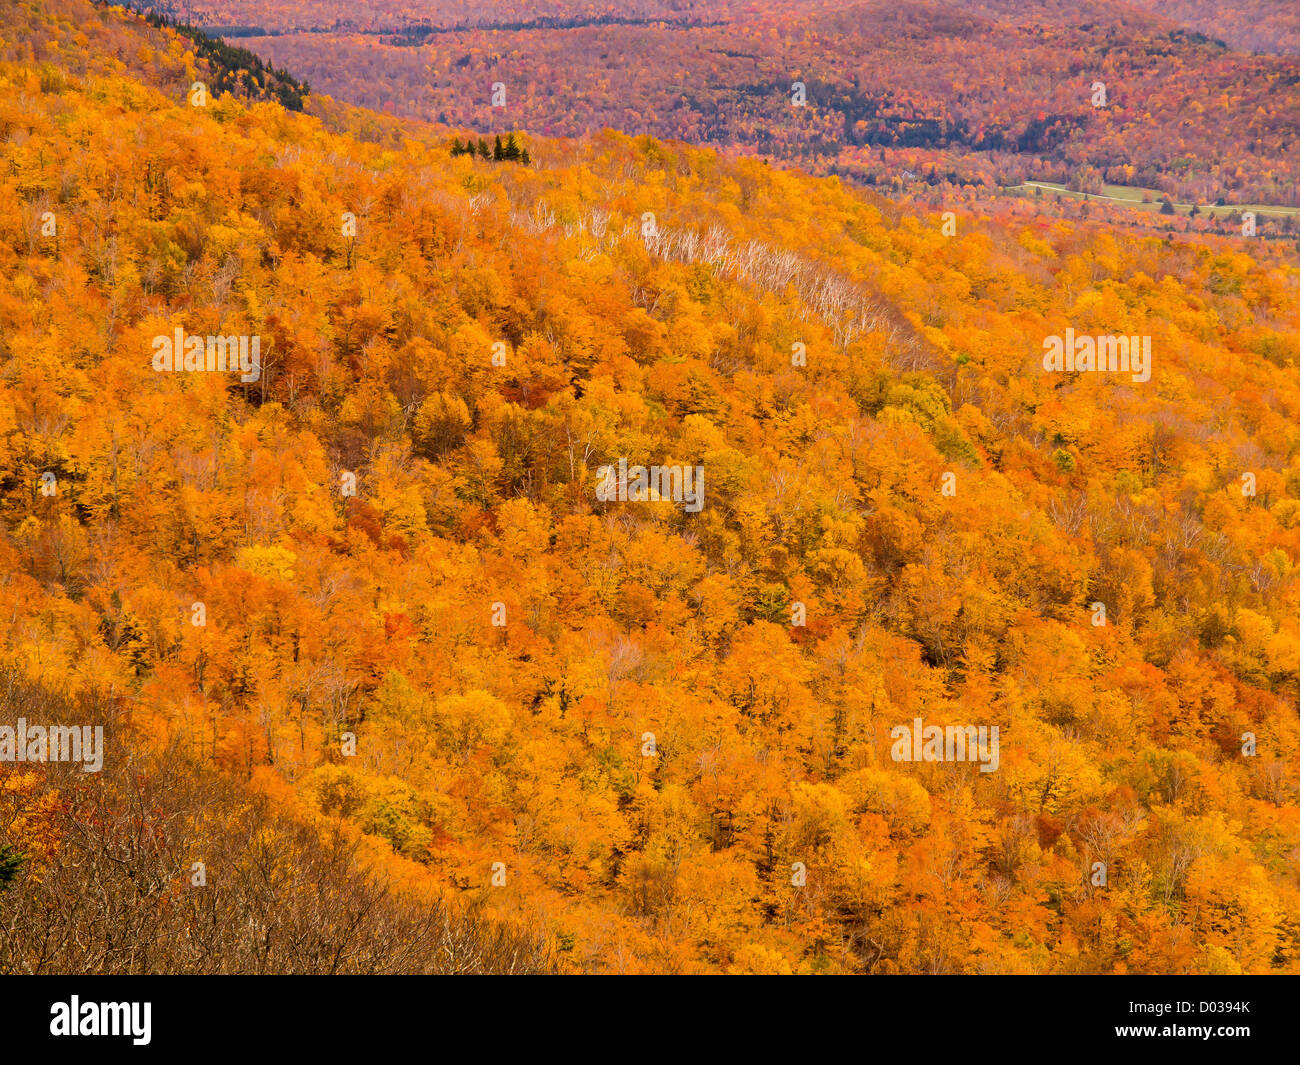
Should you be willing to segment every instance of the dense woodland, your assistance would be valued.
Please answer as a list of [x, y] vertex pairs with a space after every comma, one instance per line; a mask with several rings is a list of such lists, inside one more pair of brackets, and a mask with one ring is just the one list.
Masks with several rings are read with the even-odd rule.
[[[763, 15], [790, 15], [814, 6], [823, 12], [864, 6], [862, 0], [635, 0], [631, 2], [576, 0], [406, 0], [143, 0], [130, 5], [196, 16], [203, 25], [224, 30], [262, 28], [273, 32], [345, 29], [366, 32], [403, 33], [411, 29], [518, 28], [531, 24], [628, 23], [700, 24], [720, 21], [737, 22]], [[1130, 0], [1129, 7], [1198, 31], [1240, 49], [1271, 54], [1300, 54], [1300, 13], [1289, 0]], [[990, 17], [1040, 15], [1044, 5], [1038, 0], [947, 0], [947, 6]]]
[[1289, 0], [1134, 0], [1135, 4], [1162, 16], [1174, 19], [1241, 49], [1271, 54], [1300, 55], [1300, 8]]
[[[194, 107], [191, 89], [218, 69], [176, 31], [82, 0], [15, 4], [0, 49], [0, 714], [107, 724], [105, 772], [0, 763], [0, 971], [337, 971], [491, 970], [626, 973], [1256, 973], [1300, 971], [1300, 376], [1300, 274], [1294, 241], [1121, 228], [1099, 214], [1043, 215], [1032, 200], [921, 205], [711, 150], [610, 132], [573, 140], [526, 136], [530, 166], [450, 150], [464, 136], [307, 95], [300, 114], [239, 85]], [[1000, 726], [1001, 768], [892, 760], [889, 729], [914, 720]], [[1151, 337], [1152, 378], [1042, 371], [1043, 338], [1066, 330]], [[703, 466], [705, 508], [596, 500], [596, 470], [618, 460]], [[175, 330], [260, 336], [261, 376], [154, 372], [151, 341]], [[66, 939], [101, 897], [95, 936]], [[278, 921], [277, 956], [258, 954], [259, 933]]]
[[[212, 80], [210, 89], [216, 93], [235, 92], [252, 99], [273, 99], [290, 110], [301, 111], [310, 86], [299, 82], [286, 72], [264, 65], [259, 57], [245, 49], [230, 45], [188, 25], [175, 25], [176, 32], [189, 41], [198, 59], [202, 61]], [[146, 21], [153, 26], [169, 25], [167, 18], [150, 11]]]
[[[1194, 18], [1195, 3], [1175, 8], [1106, 0], [950, 0], [946, 3], [818, 0], [804, 4], [724, 5], [714, 10], [612, 4], [599, 10], [578, 4], [524, 14], [509, 5], [487, 5], [473, 18], [436, 3], [361, 9], [350, 20], [329, 21], [330, 3], [228, 5], [202, 0], [183, 9], [207, 24], [269, 26], [278, 36], [258, 37], [239, 29], [243, 44], [337, 99], [396, 114], [494, 132], [520, 128], [546, 135], [577, 136], [609, 128], [714, 145], [821, 173], [837, 172], [877, 185], [928, 165], [958, 184], [1013, 186], [1028, 180], [1149, 187], [1180, 201], [1300, 206], [1300, 57], [1232, 51], [1223, 39], [1229, 28], [1249, 27], [1250, 39], [1294, 40], [1296, 12], [1290, 0], [1239, 0], [1240, 11]], [[506, 89], [505, 106], [492, 106], [493, 85]], [[1097, 83], [1106, 86], [1105, 106], [1093, 105]], [[793, 103], [795, 82], [803, 84], [806, 103]]]

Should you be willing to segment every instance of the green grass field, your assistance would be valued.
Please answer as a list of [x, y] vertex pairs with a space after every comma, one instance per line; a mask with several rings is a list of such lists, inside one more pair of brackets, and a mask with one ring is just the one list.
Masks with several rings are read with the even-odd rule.
[[[1117, 185], [1103, 185], [1103, 194], [1077, 192], [1057, 183], [1031, 181], [1020, 185], [1004, 188], [1008, 192], [1027, 192], [1032, 195], [1032, 190], [1039, 189], [1045, 194], [1058, 194], [1072, 198], [1117, 204], [1154, 212], [1160, 211], [1163, 194], [1154, 189]], [[1231, 204], [1219, 206], [1208, 204], [1172, 203], [1175, 213], [1188, 216], [1194, 206], [1202, 214], [1217, 216], [1233, 214], [1244, 211], [1253, 211], [1259, 216], [1300, 216], [1300, 207], [1263, 204]]]

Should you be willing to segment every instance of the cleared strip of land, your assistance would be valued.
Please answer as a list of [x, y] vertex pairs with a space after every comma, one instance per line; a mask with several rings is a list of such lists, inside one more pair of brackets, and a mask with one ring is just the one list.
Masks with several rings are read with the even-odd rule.
[[[1075, 198], [1113, 203], [1145, 210], [1160, 211], [1166, 195], [1155, 189], [1116, 185], [1102, 185], [1106, 193], [1100, 194], [1077, 191], [1057, 183], [1030, 181], [1020, 185], [1006, 187], [1003, 191], [1014, 192], [1036, 189]], [[1254, 211], [1257, 215], [1300, 216], [1300, 207], [1266, 204], [1200, 204], [1172, 202], [1175, 213], [1188, 215], [1194, 207], [1200, 214], [1223, 215], [1234, 214], [1244, 211]]]

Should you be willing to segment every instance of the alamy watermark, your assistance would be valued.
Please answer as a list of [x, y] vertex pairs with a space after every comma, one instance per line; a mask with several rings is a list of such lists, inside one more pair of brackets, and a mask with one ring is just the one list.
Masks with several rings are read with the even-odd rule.
[[218, 372], [239, 371], [241, 382], [248, 383], [258, 381], [261, 371], [260, 336], [229, 335], [225, 336], [187, 336], [181, 327], [176, 327], [173, 336], [159, 335], [153, 339], [152, 346], [154, 353], [152, 363], [154, 371]]
[[1147, 382], [1151, 375], [1151, 336], [1076, 336], [1073, 328], [1067, 328], [1064, 337], [1053, 335], [1044, 339], [1043, 370], [1051, 372], [1131, 372], [1133, 382]]
[[55, 1037], [66, 1036], [80, 1037], [91, 1036], [131, 1037], [134, 1045], [143, 1046], [151, 1042], [151, 1003], [82, 1001], [73, 994], [68, 1002], [58, 1001], [51, 1005], [50, 1034]]
[[704, 468], [700, 466], [628, 466], [626, 458], [621, 458], [617, 465], [604, 465], [597, 470], [596, 495], [599, 502], [630, 502], [669, 501], [682, 504], [686, 512], [697, 513], [702, 509], [704, 498]]
[[83, 772], [99, 772], [102, 768], [104, 751], [102, 726], [44, 725], [29, 725], [25, 718], [19, 717], [16, 726], [0, 725], [0, 762], [81, 762]]
[[895, 741], [891, 749], [891, 756], [895, 762], [926, 761], [981, 762], [980, 773], [996, 772], [999, 765], [999, 726], [953, 726], [923, 725], [922, 718], [914, 718], [912, 726], [898, 725], [891, 728], [890, 735]]

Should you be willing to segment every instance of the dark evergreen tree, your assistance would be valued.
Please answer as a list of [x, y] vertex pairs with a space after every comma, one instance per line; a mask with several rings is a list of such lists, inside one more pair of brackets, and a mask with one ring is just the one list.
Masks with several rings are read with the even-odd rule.
[[0, 844], [0, 892], [6, 890], [17, 876], [25, 860], [25, 855], [15, 851], [7, 845]]

